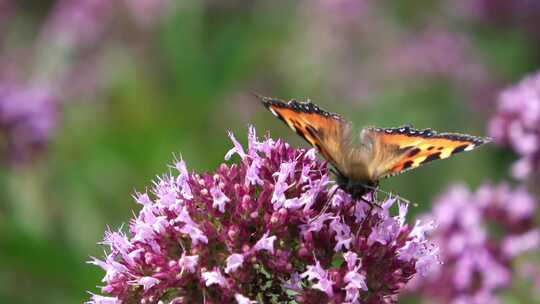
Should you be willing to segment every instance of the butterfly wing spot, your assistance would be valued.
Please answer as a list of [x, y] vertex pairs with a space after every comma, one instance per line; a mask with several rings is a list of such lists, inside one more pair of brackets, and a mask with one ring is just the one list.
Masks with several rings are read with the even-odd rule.
[[466, 151], [467, 147], [468, 148], [472, 146], [469, 144], [465, 144], [461, 145], [453, 149], [451, 153], [452, 155], [455, 154], [465, 151]]
[[441, 159], [441, 154], [442, 153], [438, 152], [427, 156], [425, 159], [420, 162], [420, 164], [424, 164], [430, 162], [434, 160]]
[[406, 170], [410, 168], [414, 163], [414, 162], [415, 161], [409, 160], [404, 163], [403, 164], [400, 170], [400, 171], [402, 170]]
[[420, 148], [415, 148], [409, 151], [407, 155], [409, 156], [407, 157], [413, 157], [422, 151], [421, 150]]

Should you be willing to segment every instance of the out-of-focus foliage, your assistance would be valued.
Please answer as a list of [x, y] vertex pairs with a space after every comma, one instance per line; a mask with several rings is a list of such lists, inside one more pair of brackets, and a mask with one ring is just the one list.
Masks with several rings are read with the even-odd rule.
[[[145, 186], [170, 163], [174, 153], [179, 154], [197, 171], [215, 169], [230, 145], [225, 135], [228, 128], [242, 135], [248, 122], [296, 145], [306, 144], [261, 108], [251, 91], [283, 98], [308, 97], [325, 108], [342, 114], [358, 126], [373, 125], [387, 127], [410, 123], [417, 127], [484, 135], [488, 119], [495, 110], [499, 91], [540, 67], [538, 25], [540, 6], [533, 1], [440, 0], [380, 1], [368, 0], [262, 1], [82, 0], [30, 1], [0, 0], [0, 187], [0, 303], [72, 303], [87, 300], [104, 274], [98, 269], [84, 263], [92, 256], [103, 255], [96, 243], [101, 240], [106, 227], [118, 228], [137, 208], [129, 195]], [[384, 190], [392, 190], [420, 205], [410, 210], [413, 215], [430, 210], [432, 198], [456, 180], [468, 184], [473, 190], [485, 180], [495, 182], [508, 177], [515, 154], [494, 145], [433, 164], [381, 183]], [[509, 303], [530, 300], [523, 292], [523, 282], [505, 293]]]

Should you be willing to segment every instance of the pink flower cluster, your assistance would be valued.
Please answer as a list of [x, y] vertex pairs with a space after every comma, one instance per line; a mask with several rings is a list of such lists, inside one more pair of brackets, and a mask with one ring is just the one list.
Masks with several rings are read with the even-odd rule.
[[[426, 233], [434, 227], [432, 222], [418, 222], [410, 227], [405, 221], [408, 205], [391, 199], [379, 202], [372, 197], [366, 198], [371, 204], [381, 204], [372, 208], [364, 201], [354, 201], [330, 181], [326, 164], [316, 158], [315, 150], [294, 149], [282, 141], [269, 138], [259, 142], [254, 129], [250, 127], [247, 150], [231, 135], [234, 146], [226, 156], [226, 160], [236, 154], [240, 157], [240, 164], [223, 164], [213, 173], [200, 174], [189, 172], [183, 159], [173, 164], [177, 172], [157, 179], [150, 194], [140, 193], [134, 197], [143, 208], [129, 224], [129, 232], [107, 232], [103, 243], [110, 248], [103, 261], [95, 258], [90, 262], [105, 269], [103, 295], [94, 295], [89, 303], [253, 303], [289, 302], [308, 303], [396, 303], [398, 294], [416, 273], [427, 274], [430, 266], [437, 263], [437, 248], [426, 239]], [[392, 216], [390, 210], [397, 204], [397, 215]]]
[[435, 201], [433, 212], [429, 216], [439, 224], [432, 240], [440, 246], [442, 265], [428, 276], [423, 278], [419, 277], [412, 286], [420, 289], [427, 298], [436, 299], [438, 303], [499, 303], [497, 291], [509, 287], [516, 272], [514, 261], [525, 253], [540, 249], [540, 231], [534, 223], [537, 200], [523, 188], [511, 189], [506, 183], [497, 186], [485, 185], [472, 194], [465, 186], [459, 185], [452, 188]]
[[490, 122], [489, 127], [489, 132], [496, 142], [510, 146], [521, 158], [514, 165], [512, 171], [515, 178], [524, 179], [540, 169], [540, 71], [526, 78], [516, 85], [503, 91], [499, 97], [498, 102], [497, 112]]

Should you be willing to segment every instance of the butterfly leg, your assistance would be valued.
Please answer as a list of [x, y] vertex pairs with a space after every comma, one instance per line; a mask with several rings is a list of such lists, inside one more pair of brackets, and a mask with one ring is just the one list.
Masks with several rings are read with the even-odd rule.
[[371, 200], [367, 199], [363, 196], [360, 196], [358, 200], [363, 202], [367, 204], [369, 207], [365, 212], [365, 216], [361, 222], [359, 227], [363, 227], [367, 219], [370, 218], [374, 208], [378, 208], [382, 211], [382, 207], [379, 204], [375, 203], [376, 199], [375, 197], [376, 191], [372, 191], [367, 193], [371, 195]]
[[329, 207], [331, 203], [330, 203], [332, 199], [336, 193], [339, 188], [340, 187], [336, 187], [332, 193], [331, 193], [326, 202], [323, 208], [319, 214], [312, 219], [311, 218], [310, 223], [314, 222], [316, 220], [327, 211]]
[[376, 199], [375, 196], [375, 192], [373, 191], [368, 193], [371, 194], [372, 198], [371, 201], [363, 197], [365, 196], [360, 196], [359, 199], [360, 200], [370, 206], [370, 210], [368, 211], [372, 212], [370, 211], [374, 208], [372, 207], [382, 208], [379, 204], [375, 203]]
[[359, 227], [363, 227], [365, 222], [369, 218], [372, 213], [374, 206], [376, 206], [380, 208], [380, 206], [366, 199], [362, 196], [361, 196], [359, 200], [365, 203], [369, 206], [369, 209], [365, 212], [364, 217], [361, 222]]

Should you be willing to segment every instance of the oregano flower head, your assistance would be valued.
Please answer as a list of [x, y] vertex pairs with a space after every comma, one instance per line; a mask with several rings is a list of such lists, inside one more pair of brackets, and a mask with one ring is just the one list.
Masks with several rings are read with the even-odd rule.
[[130, 221], [129, 232], [108, 231], [103, 242], [110, 249], [102, 260], [94, 258], [91, 262], [106, 270], [100, 295], [94, 295], [89, 303], [283, 303], [395, 303], [399, 292], [414, 275], [427, 272], [437, 260], [437, 249], [426, 238], [426, 233], [433, 228], [433, 222], [419, 222], [409, 226], [405, 221], [408, 205], [392, 198], [378, 202], [371, 193], [362, 200], [354, 200], [331, 181], [326, 163], [316, 158], [316, 150], [294, 149], [281, 140], [274, 140], [268, 137], [260, 142], [251, 126], [246, 150], [230, 133], [233, 147], [224, 158], [229, 161], [235, 154], [240, 158], [238, 163], [221, 164], [215, 172], [201, 173], [190, 172], [183, 160], [174, 161], [174, 172], [157, 178], [149, 193], [136, 193], [135, 199], [142, 207], [136, 217]]
[[432, 237], [433, 241], [440, 246], [441, 265], [433, 269], [428, 276], [416, 278], [410, 287], [417, 288], [424, 297], [440, 303], [501, 303], [500, 291], [510, 288], [520, 271], [517, 266], [519, 260], [525, 261], [528, 253], [537, 251], [540, 247], [540, 231], [535, 220], [537, 200], [522, 186], [514, 189], [505, 183], [498, 185], [485, 184], [473, 193], [465, 185], [455, 185], [435, 200], [433, 211], [426, 216], [436, 221], [439, 225]]

